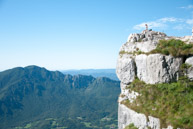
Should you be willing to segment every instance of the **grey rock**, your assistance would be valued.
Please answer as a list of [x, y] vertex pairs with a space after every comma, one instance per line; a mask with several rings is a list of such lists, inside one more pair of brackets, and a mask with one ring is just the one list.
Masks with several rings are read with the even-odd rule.
[[121, 82], [120, 84], [121, 90], [121, 94], [123, 91], [124, 90], [125, 90], [127, 86], [128, 85]]
[[188, 75], [189, 79], [193, 80], [193, 56], [188, 58], [187, 58], [185, 62], [186, 63], [190, 65], [192, 66], [188, 69], [187, 77]]
[[126, 43], [122, 46], [120, 51], [124, 51], [129, 53], [130, 52], [139, 51], [146, 52], [150, 52], [151, 50], [155, 49], [159, 41], [159, 40], [164, 39], [165, 39], [167, 38], [166, 34], [159, 32], [151, 31], [149, 31], [144, 33], [138, 34], [130, 34]]
[[147, 119], [145, 115], [140, 113], [138, 113], [128, 108], [124, 105], [123, 104], [119, 104], [118, 111], [118, 125], [119, 129], [123, 129], [128, 125], [133, 123], [136, 127], [143, 129], [145, 129], [145, 128], [147, 125]]
[[[148, 116], [146, 117], [146, 115], [141, 113], [138, 113], [133, 110], [130, 109], [124, 105], [119, 103], [118, 110], [118, 127], [119, 129], [123, 129], [127, 126], [131, 124], [135, 124], [133, 125], [139, 129], [149, 129], [147, 128], [156, 129], [161, 129], [160, 119], [159, 118], [151, 117], [153, 116]], [[169, 124], [167, 128], [161, 128], [164, 129], [172, 129], [174, 128], [170, 125]], [[181, 128], [176, 128], [179, 129]], [[148, 117], [148, 120], [147, 118]]]
[[135, 65], [134, 60], [131, 55], [123, 54], [125, 55], [123, 55], [119, 57], [117, 62], [116, 73], [118, 77], [121, 81], [123, 83], [128, 84], [134, 80], [135, 76]]
[[133, 42], [131, 43], [137, 42], [140, 38], [140, 34], [134, 33], [135, 34], [130, 34], [128, 38], [128, 42]]
[[131, 104], [137, 97], [138, 95], [139, 97], [139, 93], [131, 90], [129, 88], [125, 88], [128, 86], [122, 83], [121, 84], [121, 94], [119, 98], [118, 102], [120, 102], [127, 99], [128, 100], [129, 100]]
[[124, 44], [122, 46], [120, 50], [120, 51], [124, 51], [130, 53], [137, 52], [135, 51], [149, 52], [154, 49], [155, 49], [158, 42], [157, 41], [153, 41], [152, 43], [152, 41], [148, 41], [148, 39], [146, 38], [143, 39], [146, 41], [140, 42], [134, 42], [136, 43], [132, 42], [127, 42]]
[[140, 39], [141, 39], [145, 38], [145, 34], [140, 34]]
[[163, 39], [167, 37], [168, 36], [164, 33], [153, 31], [144, 31], [140, 34], [136, 33], [132, 34], [129, 35], [127, 42], [134, 43], [135, 42], [139, 42], [143, 40], [145, 38], [147, 38], [149, 40], [158, 40]]
[[159, 83], [166, 83], [177, 80], [179, 76], [179, 70], [180, 66], [182, 63], [182, 59], [180, 58], [175, 58], [171, 56], [167, 56], [159, 54], [153, 54], [149, 55], [141, 54], [142, 55], [137, 55], [135, 59], [137, 70], [137, 76], [138, 78], [146, 83], [152, 84]]
[[148, 124], [149, 126], [150, 127], [152, 128], [150, 129], [160, 129], [160, 120], [157, 118], [150, 116], [148, 116], [149, 120]]
[[[161, 128], [160, 121], [159, 119], [151, 116], [149, 116], [145, 117], [147, 116], [144, 114], [135, 112], [135, 111], [128, 108], [124, 105], [123, 104], [119, 104], [118, 109], [118, 125], [119, 129], [124, 129], [127, 125], [134, 124], [134, 126], [138, 128], [139, 129], [148, 129], [149, 126], [152, 129], [159, 129]], [[165, 129], [173, 129], [173, 127], [171, 126], [169, 126]], [[148, 117], [148, 119], [146, 118]]]
[[[141, 80], [149, 84], [162, 83], [166, 83], [178, 80], [180, 67], [183, 62], [182, 58], [175, 58], [171, 56], [167, 56], [160, 54], [152, 54], [148, 55], [144, 54], [138, 55], [133, 54], [134, 52], [139, 51], [148, 53], [149, 52], [156, 48], [157, 44], [158, 44], [159, 40], [166, 39], [166, 40], [173, 39], [178, 39], [190, 42], [190, 37], [186, 37], [182, 38], [178, 37], [170, 37], [165, 34], [160, 32], [150, 31], [144, 31], [140, 34], [131, 34], [128, 38], [127, 43], [123, 44], [120, 50], [126, 53], [119, 55], [117, 62], [117, 66], [116, 71], [117, 75], [121, 82], [121, 94], [118, 101], [119, 102], [118, 113], [118, 125], [119, 129], [123, 129], [130, 124], [134, 124], [137, 128], [142, 129], [149, 129], [147, 128], [156, 129], [161, 129], [160, 120], [161, 119], [150, 116], [146, 116], [145, 114], [135, 112], [135, 111], [130, 109], [120, 102], [124, 100], [128, 100], [132, 103], [140, 94], [137, 92], [133, 91], [127, 86], [134, 80], [136, 76]], [[186, 60], [186, 63], [191, 64], [192, 66], [188, 71], [188, 77], [193, 79], [193, 61], [193, 57], [191, 57]], [[169, 124], [166, 129], [174, 129]]]

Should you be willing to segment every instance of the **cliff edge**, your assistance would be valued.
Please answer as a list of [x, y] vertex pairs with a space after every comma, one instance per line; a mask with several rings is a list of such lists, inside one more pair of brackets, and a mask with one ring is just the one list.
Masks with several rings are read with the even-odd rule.
[[[121, 82], [121, 93], [118, 102], [119, 102], [118, 117], [118, 123], [119, 129], [123, 129], [125, 128], [129, 129], [133, 127], [141, 129], [164, 129], [183, 128], [192, 129], [193, 125], [193, 99], [192, 95], [193, 91], [193, 46], [192, 42], [193, 42], [192, 36], [177, 37], [171, 36], [167, 36], [165, 33], [153, 31], [144, 31], [139, 34], [130, 34], [126, 43], [122, 45], [117, 62], [117, 66], [116, 71], [117, 75]], [[188, 102], [181, 104], [181, 101], [187, 101]], [[180, 89], [184, 89], [181, 92]]]

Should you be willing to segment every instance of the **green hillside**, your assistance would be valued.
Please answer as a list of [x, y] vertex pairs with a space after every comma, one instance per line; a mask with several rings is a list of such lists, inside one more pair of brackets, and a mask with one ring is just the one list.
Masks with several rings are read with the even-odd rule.
[[40, 67], [34, 66], [27, 66], [29, 67], [22, 68], [18, 67], [10, 70], [4, 71], [0, 73], [0, 128], [42, 128], [72, 128], [72, 129], [81, 128], [85, 129], [88, 128], [108, 128], [113, 127], [117, 128], [117, 99], [120, 92], [119, 82], [111, 80], [107, 78], [95, 78], [91, 76], [75, 75], [77, 76], [65, 75], [59, 72], [52, 72]]

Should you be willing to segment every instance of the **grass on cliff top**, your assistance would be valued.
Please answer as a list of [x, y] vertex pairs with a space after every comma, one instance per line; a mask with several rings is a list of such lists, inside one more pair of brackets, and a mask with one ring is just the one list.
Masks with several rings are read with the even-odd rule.
[[153, 50], [149, 52], [143, 52], [139, 50], [133, 51], [135, 52], [130, 52], [120, 51], [119, 55], [126, 54], [134, 54], [132, 55], [147, 54], [145, 55], [160, 53], [164, 55], [171, 55], [175, 57], [182, 57], [190, 55], [193, 55], [193, 44], [187, 44], [184, 42], [180, 40], [172, 39], [168, 40], [160, 40], [156, 48], [156, 49]]
[[149, 53], [160, 53], [166, 55], [171, 55], [175, 57], [179, 57], [191, 55], [193, 54], [193, 44], [187, 44], [184, 42], [180, 40], [171, 39], [169, 40], [160, 40], [155, 50], [153, 50]]
[[136, 79], [127, 87], [141, 94], [138, 96], [136, 100], [132, 103], [129, 102], [129, 100], [125, 100], [121, 102], [121, 103], [134, 110], [138, 112], [146, 114], [146, 117], [150, 115], [155, 117], [160, 118], [162, 128], [171, 125], [175, 128], [179, 127], [180, 128], [192, 129], [193, 125], [193, 81], [188, 80], [186, 77], [179, 79], [179, 81], [168, 84], [167, 83], [163, 84], [146, 84], [138, 79]]

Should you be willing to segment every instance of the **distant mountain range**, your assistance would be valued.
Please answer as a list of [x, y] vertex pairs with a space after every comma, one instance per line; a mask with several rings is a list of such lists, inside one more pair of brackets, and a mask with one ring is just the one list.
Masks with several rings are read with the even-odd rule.
[[119, 82], [105, 77], [95, 78], [91, 76], [79, 75], [65, 75], [60, 72], [56, 71], [55, 72], [46, 70], [45, 68], [41, 68], [36, 66], [29, 66], [24, 68], [19, 67], [4, 71], [0, 73], [0, 128], [5, 129], [12, 128], [16, 128], [20, 129], [25, 128], [46, 129], [57, 128], [80, 129], [84, 129], [101, 128], [105, 129], [113, 128], [117, 128], [117, 107], [118, 109], [117, 101], [120, 90]]
[[107, 77], [113, 80], [115, 80], [119, 81], [119, 80], [116, 75], [116, 70], [114, 69], [84, 69], [80, 70], [66, 70], [60, 71], [65, 74], [78, 75], [78, 74], [85, 75], [90, 75], [94, 77]]

